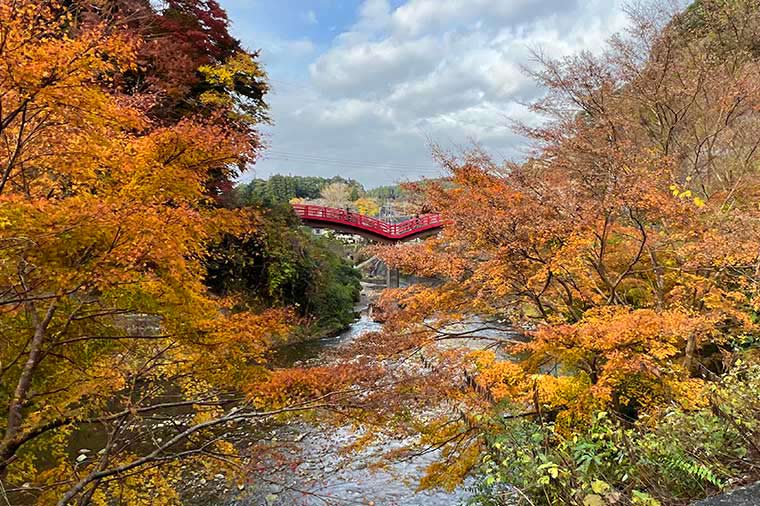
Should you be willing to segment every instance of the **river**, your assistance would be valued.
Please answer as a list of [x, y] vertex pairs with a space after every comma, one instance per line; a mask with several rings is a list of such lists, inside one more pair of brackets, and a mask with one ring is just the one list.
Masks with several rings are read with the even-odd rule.
[[[334, 427], [301, 422], [269, 428], [268, 438], [274, 445], [287, 447], [286, 455], [293, 456], [291, 460], [280, 457], [261, 460], [246, 492], [242, 493], [232, 490], [230, 499], [226, 503], [231, 506], [303, 506], [348, 505], [357, 504], [375, 506], [449, 506], [461, 504], [467, 495], [465, 485], [452, 492], [439, 491], [415, 491], [426, 466], [436, 459], [437, 455], [433, 453], [408, 461], [395, 463], [382, 470], [372, 470], [367, 466], [384, 453], [401, 446], [402, 441], [386, 440], [360, 452], [344, 453], [340, 451], [362, 435], [350, 427]], [[371, 320], [367, 314], [365, 292], [359, 319], [348, 329], [335, 337], [304, 342], [284, 349], [279, 358], [283, 365], [306, 363], [312, 365], [319, 364], [322, 356], [338, 347], [348, 344], [361, 334], [379, 330], [381, 325]]]
[[[294, 421], [283, 423], [253, 421], [231, 428], [232, 439], [241, 451], [248, 476], [244, 483], [230, 483], [222, 472], [182, 465], [183, 479], [179, 490], [182, 503], [191, 506], [333, 506], [354, 505], [377, 506], [454, 506], [462, 504], [467, 498], [468, 482], [452, 492], [437, 490], [416, 491], [417, 485], [427, 466], [438, 458], [438, 453], [431, 452], [407, 461], [392, 463], [380, 470], [370, 467], [383, 455], [404, 445], [404, 441], [385, 439], [360, 451], [348, 453], [342, 451], [363, 435], [355, 427], [321, 424], [317, 421]], [[279, 367], [325, 364], [329, 355], [352, 342], [361, 334], [380, 330], [382, 325], [371, 320], [367, 310], [368, 304], [379, 292], [379, 286], [364, 284], [361, 303], [355, 308], [360, 316], [348, 329], [336, 336], [299, 343], [282, 349], [274, 361]], [[107, 435], [93, 424], [73, 434], [70, 448], [71, 456], [77, 463], [94, 455], [106, 444]], [[170, 430], [173, 423], [186, 423], [192, 415], [186, 410], [171, 410], [161, 413], [163, 421], [147, 420], [142, 427], [157, 435]], [[16, 504], [31, 504], [34, 496], [28, 495]], [[45, 466], [45, 459], [42, 455], [40, 462]]]

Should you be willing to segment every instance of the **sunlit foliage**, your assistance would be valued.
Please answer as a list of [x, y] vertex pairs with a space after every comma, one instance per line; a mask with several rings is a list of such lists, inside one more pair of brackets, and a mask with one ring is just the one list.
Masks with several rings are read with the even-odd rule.
[[[425, 360], [438, 365], [440, 343], [456, 338], [488, 344], [462, 361], [458, 377], [463, 390], [471, 392], [464, 408], [472, 422], [462, 425], [460, 434], [491, 431], [486, 413], [495, 411], [550, 423], [563, 438], [586, 432], [599, 412], [611, 413], [623, 423], [656, 425], [668, 409], [696, 410], [708, 405], [707, 385], [729, 369], [736, 355], [756, 341], [760, 262], [759, 164], [760, 79], [756, 42], [760, 28], [760, 13], [755, 2], [707, 0], [685, 13], [672, 12], [664, 4], [631, 10], [631, 31], [613, 39], [599, 56], [585, 53], [555, 61], [536, 54], [541, 66], [533, 75], [548, 93], [531, 107], [547, 119], [538, 126], [518, 127], [535, 145], [533, 156], [524, 163], [497, 163], [478, 148], [459, 156], [437, 151], [440, 162], [451, 174], [449, 184], [427, 185], [425, 192], [429, 207], [440, 211], [446, 225], [438, 237], [419, 244], [379, 249], [382, 258], [406, 272], [441, 279], [435, 287], [412, 287], [389, 295], [388, 342], [397, 343], [396, 352], [425, 354]], [[495, 338], [482, 330], [496, 320], [509, 320], [524, 338]], [[465, 455], [461, 439], [445, 431], [437, 442]], [[464, 317], [475, 321], [468, 331], [458, 330], [451, 325]], [[446, 466], [432, 470], [445, 476], [435, 482], [445, 484]]]
[[[116, 496], [130, 504], [175, 504], [183, 477], [177, 459], [201, 466], [211, 458], [217, 467], [235, 467], [237, 457], [219, 429], [259, 415], [239, 392], [267, 378], [262, 366], [273, 339], [287, 332], [293, 315], [286, 309], [236, 312], [239, 300], [209, 296], [204, 283], [206, 250], [225, 233], [243, 234], [254, 221], [245, 213], [219, 209], [210, 198], [209, 181], [235, 174], [240, 163], [253, 160], [259, 147], [252, 116], [230, 115], [241, 111], [223, 97], [233, 95], [232, 86], [251, 85], [241, 74], [264, 78], [251, 56], [199, 58], [209, 86], [202, 96], [214, 109], [187, 110], [173, 119], [158, 111], [155, 90], [124, 87], [130, 75], [163, 79], [141, 58], [149, 42], [103, 4], [50, 1], [0, 1], [0, 296], [0, 403], [4, 406], [0, 426], [0, 479], [12, 502], [112, 504]], [[155, 425], [168, 408], [184, 416], [173, 425]], [[192, 7], [192, 2], [168, 2], [174, 11]], [[194, 57], [180, 51], [175, 58]]]

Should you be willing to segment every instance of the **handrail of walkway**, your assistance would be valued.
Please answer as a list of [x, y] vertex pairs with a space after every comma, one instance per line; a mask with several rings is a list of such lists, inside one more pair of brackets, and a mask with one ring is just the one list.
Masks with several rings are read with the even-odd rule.
[[399, 223], [393, 223], [363, 215], [350, 210], [315, 205], [301, 204], [292, 204], [294, 211], [301, 219], [309, 221], [337, 224], [370, 232], [390, 240], [399, 240], [419, 233], [424, 231], [439, 228], [443, 225], [439, 214], [427, 214], [418, 216]]

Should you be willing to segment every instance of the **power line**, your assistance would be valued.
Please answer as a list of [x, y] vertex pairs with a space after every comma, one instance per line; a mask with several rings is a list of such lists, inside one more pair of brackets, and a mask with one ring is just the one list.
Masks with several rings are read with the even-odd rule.
[[439, 175], [443, 172], [437, 170], [422, 168], [406, 168], [390, 167], [382, 165], [374, 165], [367, 163], [359, 163], [353, 164], [342, 162], [334, 162], [309, 159], [300, 159], [296, 157], [278, 156], [268, 156], [267, 159], [274, 160], [316, 165], [328, 165], [348, 169], [363, 169], [380, 170], [389, 172], [406, 173], [423, 173], [433, 175]]
[[442, 172], [427, 171], [421, 170], [409, 170], [363, 165], [365, 166], [350, 166], [343, 164], [326, 164], [318, 162], [294, 160], [286, 158], [271, 158], [271, 160], [285, 162], [290, 162], [299, 164], [316, 165], [326, 165], [340, 169], [359, 171], [363, 169], [377, 171], [388, 172], [400, 174], [422, 174], [432, 176], [443, 176]]
[[[264, 154], [265, 159], [281, 161], [289, 161], [298, 163], [309, 164], [339, 166], [343, 168], [381, 170], [390, 172], [405, 173], [413, 172], [434, 175], [441, 175], [442, 171], [430, 166], [418, 166], [402, 162], [349, 160], [321, 155], [317, 155], [305, 153], [295, 153], [286, 151], [272, 150]], [[279, 79], [270, 79], [270, 83], [276, 85], [280, 85], [286, 89], [292, 89], [313, 90], [315, 88], [290, 81]]]
[[[362, 160], [337, 158], [335, 157], [316, 154], [300, 153], [276, 150], [271, 150], [267, 153], [284, 156], [290, 156], [321, 160], [341, 162], [352, 163], [366, 163], [374, 165], [382, 165], [393, 166], [401, 168], [420, 168], [424, 166], [401, 162], [385, 161], [368, 161]], [[431, 168], [426, 166], [423, 168]]]
[[380, 167], [388, 169], [405, 170], [411, 170], [427, 172], [440, 172], [440, 170], [430, 166], [413, 165], [399, 162], [385, 161], [367, 161], [343, 159], [319, 155], [315, 155], [272, 150], [267, 152], [265, 155], [271, 158], [282, 159], [286, 159], [309, 162], [331, 164], [340, 164], [363, 167]]
[[423, 168], [402, 168], [385, 166], [380, 164], [352, 164], [340, 162], [335, 162], [295, 158], [296, 157], [278, 156], [265, 157], [270, 160], [288, 161], [313, 165], [325, 165], [357, 169], [377, 169], [395, 172], [416, 172], [432, 174], [438, 174], [443, 172], [439, 170]]
[[295, 81], [277, 78], [269, 78], [268, 81], [271, 82], [283, 84], [287, 86], [295, 87], [308, 88], [314, 88], [308, 82], [304, 81]]
[[412, 170], [437, 171], [436, 168], [429, 166], [404, 165], [391, 163], [386, 163], [382, 161], [366, 161], [339, 159], [284, 153], [267, 153], [267, 156], [274, 158], [287, 159], [319, 163], [336, 164], [342, 164], [354, 166], [369, 166], [390, 168], [402, 170]]
[[312, 86], [305, 84], [300, 84], [293, 82], [285, 81], [277, 79], [269, 79], [270, 88], [275, 94], [282, 90], [286, 91], [291, 90], [289, 91], [299, 90], [315, 92], [316, 88]]

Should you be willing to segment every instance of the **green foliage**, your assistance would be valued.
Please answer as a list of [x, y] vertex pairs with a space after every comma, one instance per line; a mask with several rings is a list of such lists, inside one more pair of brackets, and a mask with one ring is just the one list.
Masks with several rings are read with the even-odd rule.
[[760, 365], [740, 365], [713, 387], [711, 406], [691, 412], [673, 409], [657, 420], [641, 420], [633, 427], [604, 412], [596, 413], [590, 426], [584, 431], [567, 435], [552, 423], [526, 419], [507, 418], [497, 422], [498, 428], [488, 437], [488, 450], [482, 460], [479, 492], [472, 503], [487, 506], [502, 504], [509, 485], [515, 487], [520, 497], [529, 499], [534, 505], [577, 504], [587, 506], [610, 504], [639, 505], [679, 504], [721, 490], [731, 477], [751, 471], [753, 458], [757, 460], [760, 420]]
[[253, 306], [267, 307], [272, 305], [296, 307], [307, 323], [311, 334], [332, 332], [343, 328], [354, 320], [353, 305], [358, 300], [360, 289], [360, 274], [343, 257], [342, 246], [337, 241], [324, 237], [317, 237], [300, 227], [300, 222], [285, 204], [268, 210], [263, 214], [258, 233], [243, 237], [228, 236], [209, 253], [207, 284], [217, 294], [240, 294]]
[[[626, 457], [624, 431], [609, 419], [606, 413], [599, 413], [588, 431], [568, 438], [559, 432], [552, 423], [544, 425], [530, 420], [511, 419], [500, 423], [502, 429], [489, 439], [489, 453], [483, 458], [484, 482], [484, 493], [476, 499], [476, 503], [484, 505], [499, 504], [493, 500], [494, 494], [489, 490], [494, 484], [503, 483], [513, 485], [536, 504], [583, 504], [586, 497], [613, 492], [610, 483], [622, 482], [630, 472], [633, 463]], [[593, 504], [593, 497], [584, 502]]]
[[399, 200], [407, 196], [405, 191], [401, 187], [400, 185], [388, 185], [374, 188], [367, 191], [367, 196], [381, 201], [394, 200]]
[[237, 200], [237, 205], [259, 205], [270, 206], [288, 202], [293, 199], [320, 199], [322, 189], [329, 184], [339, 182], [349, 186], [351, 200], [355, 200], [365, 194], [363, 186], [357, 181], [340, 177], [327, 178], [307, 176], [284, 176], [279, 174], [271, 176], [268, 180], [256, 179], [247, 184], [241, 185], [236, 188]]

